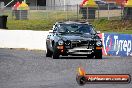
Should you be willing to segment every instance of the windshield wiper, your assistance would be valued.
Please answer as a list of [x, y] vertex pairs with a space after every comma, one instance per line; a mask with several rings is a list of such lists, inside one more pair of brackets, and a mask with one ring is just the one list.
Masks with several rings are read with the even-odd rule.
[[78, 34], [83, 34], [80, 32], [71, 32], [69, 33]]

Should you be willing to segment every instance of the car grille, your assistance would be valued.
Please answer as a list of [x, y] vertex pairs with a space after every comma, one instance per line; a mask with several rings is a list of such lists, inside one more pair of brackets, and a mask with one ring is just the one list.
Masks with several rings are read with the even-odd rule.
[[65, 44], [67, 48], [73, 48], [77, 47], [82, 48], [86, 48], [93, 49], [95, 45], [95, 41], [81, 41], [77, 40], [79, 41], [66, 41], [66, 44]]

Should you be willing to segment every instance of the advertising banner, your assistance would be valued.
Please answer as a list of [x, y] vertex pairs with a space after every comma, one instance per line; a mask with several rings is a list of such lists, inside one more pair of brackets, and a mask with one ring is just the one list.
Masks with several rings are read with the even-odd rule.
[[103, 52], [103, 55], [119, 56], [132, 56], [132, 34], [123, 34], [109, 33], [103, 33], [99, 36], [102, 38], [103, 47], [103, 51], [102, 49]]

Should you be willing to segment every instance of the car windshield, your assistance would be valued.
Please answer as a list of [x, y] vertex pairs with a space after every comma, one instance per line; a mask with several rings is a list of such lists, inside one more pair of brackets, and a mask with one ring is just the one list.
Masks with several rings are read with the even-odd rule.
[[61, 24], [60, 26], [59, 24], [59, 28], [58, 32], [63, 33], [86, 33], [95, 34], [96, 33], [94, 29], [95, 28], [90, 25], [86, 24]]

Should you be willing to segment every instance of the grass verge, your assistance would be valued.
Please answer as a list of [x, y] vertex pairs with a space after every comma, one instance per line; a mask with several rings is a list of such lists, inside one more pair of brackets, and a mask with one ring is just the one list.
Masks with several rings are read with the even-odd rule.
[[[9, 20], [7, 23], [8, 29], [11, 30], [15, 30], [13, 29], [20, 30], [37, 30], [46, 31], [52, 28], [52, 25], [57, 21], [61, 21], [61, 19], [57, 20], [53, 20], [51, 19], [49, 20]], [[96, 29], [101, 31], [102, 32], [112, 32], [121, 33], [132, 34], [132, 20], [123, 21], [117, 20], [111, 20], [113, 21], [109, 20], [102, 19], [100, 20], [95, 20], [90, 22], [95, 26]]]
[[95, 26], [96, 29], [101, 31], [102, 32], [112, 32], [119, 33], [132, 34], [132, 20], [109, 20], [102, 19], [98, 20], [95, 20], [91, 23]]
[[[77, 19], [77, 17], [76, 12], [30, 12], [29, 16], [29, 20], [11, 20], [11, 16], [8, 17], [10, 17], [7, 23], [8, 30], [37, 30], [46, 31], [51, 29], [53, 24], [57, 21], [71, 20], [73, 20]], [[93, 20], [95, 21], [90, 21], [95, 27], [96, 29], [101, 31], [102, 32], [112, 32], [121, 33], [132, 34], [132, 20], [123, 21], [119, 20], [107, 20], [104, 18], [105, 19]], [[79, 15], [78, 18], [81, 19], [81, 15]]]

